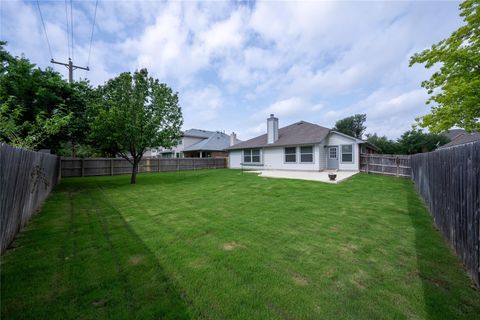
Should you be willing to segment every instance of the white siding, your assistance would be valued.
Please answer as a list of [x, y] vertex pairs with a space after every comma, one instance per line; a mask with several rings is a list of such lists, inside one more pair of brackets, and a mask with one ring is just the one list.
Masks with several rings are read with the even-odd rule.
[[[261, 150], [261, 159], [263, 166], [254, 165], [250, 166], [244, 164], [243, 169], [257, 169], [280, 170], [295, 170], [316, 171], [320, 171], [320, 157], [323, 151], [319, 149], [319, 145], [313, 145], [313, 163], [300, 163], [300, 146], [296, 146], [297, 150], [297, 163], [284, 163], [284, 147], [276, 147], [266, 148]], [[242, 168], [243, 159], [242, 158], [243, 154], [242, 150], [234, 150], [229, 152], [229, 168]]]
[[326, 151], [325, 144], [323, 143], [319, 145], [319, 155], [318, 160], [319, 158], [319, 170], [324, 170], [326, 167]]
[[242, 150], [232, 150], [234, 151], [229, 151], [229, 168], [236, 169], [242, 168], [241, 167], [242, 157], [243, 153]]
[[[327, 139], [327, 145], [332, 146], [339, 146], [338, 155], [339, 153], [339, 170], [352, 170], [359, 171], [359, 155], [360, 151], [359, 149], [359, 145], [354, 138], [350, 138], [334, 133], [330, 133]], [[341, 158], [341, 145], [347, 145], [349, 144], [353, 144], [353, 163], [342, 163]], [[324, 155], [325, 160], [326, 162], [326, 155]]]

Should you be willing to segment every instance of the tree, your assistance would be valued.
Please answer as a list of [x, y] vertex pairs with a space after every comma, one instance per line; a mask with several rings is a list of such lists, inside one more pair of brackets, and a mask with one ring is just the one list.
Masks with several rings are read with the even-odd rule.
[[366, 129], [364, 123], [366, 120], [366, 114], [357, 114], [340, 120], [335, 123], [333, 130], [335, 130], [356, 138], [361, 139], [363, 134]]
[[427, 127], [432, 132], [441, 132], [457, 126], [471, 132], [480, 130], [480, 8], [480, 2], [476, 0], [467, 0], [460, 4], [460, 14], [466, 24], [454, 32], [447, 38], [434, 45], [429, 49], [413, 55], [410, 60], [410, 66], [418, 63], [425, 64], [426, 69], [441, 63], [440, 69], [432, 75], [430, 79], [422, 82], [422, 85], [430, 95], [427, 104], [433, 103], [431, 113], [417, 119], [421, 127]]
[[373, 134], [368, 134], [366, 135], [367, 139], [367, 143], [368, 142], [374, 145], [379, 149], [379, 153], [384, 154], [401, 154], [400, 147], [398, 143], [394, 141], [389, 139], [385, 136], [379, 136], [375, 133]]
[[149, 77], [146, 69], [142, 69], [133, 73], [127, 72], [121, 74], [117, 77], [108, 81], [105, 85], [98, 88], [96, 100], [89, 110], [92, 117], [92, 139], [97, 140], [103, 149], [113, 150], [132, 164], [131, 184], [135, 184], [138, 170], [138, 165], [147, 148], [162, 146], [166, 148], [174, 146], [181, 135], [180, 127], [183, 121], [180, 107], [178, 105], [178, 95], [171, 90], [166, 84], [162, 84], [156, 79]]
[[6, 42], [0, 41], [0, 141], [29, 149], [34, 149], [44, 147], [53, 147], [52, 140], [70, 122], [72, 115], [65, 107], [69, 96], [69, 87], [59, 74], [50, 69], [42, 70], [23, 57], [14, 57], [4, 49]]
[[399, 148], [400, 153], [405, 154], [412, 154], [425, 152], [429, 152], [434, 150], [440, 146], [445, 144], [449, 142], [448, 138], [440, 134], [430, 133], [425, 133], [420, 130], [413, 129], [405, 132], [398, 140]]

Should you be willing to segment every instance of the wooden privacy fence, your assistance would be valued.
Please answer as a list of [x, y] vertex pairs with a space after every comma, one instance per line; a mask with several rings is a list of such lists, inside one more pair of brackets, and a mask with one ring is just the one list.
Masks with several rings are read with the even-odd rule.
[[0, 240], [1, 254], [6, 249], [13, 239], [16, 234], [26, 223], [29, 219], [39, 208], [50, 192], [59, 180], [59, 166], [60, 162], [59, 157], [48, 154], [35, 152], [9, 146], [5, 144], [0, 144]]
[[427, 205], [437, 227], [448, 240], [460, 257], [477, 285], [480, 286], [480, 142], [476, 142], [428, 153], [416, 154], [411, 157], [412, 176], [415, 186]]
[[[132, 166], [130, 162], [121, 158], [61, 158], [61, 173], [62, 177], [97, 176], [130, 174], [132, 170]], [[172, 158], [168, 159], [146, 158], [140, 161], [138, 168], [139, 172], [155, 172], [176, 171], [189, 170], [206, 169], [227, 168], [227, 158]]]
[[361, 154], [360, 157], [360, 171], [370, 173], [376, 173], [386, 175], [391, 175], [405, 177], [411, 177], [410, 156], [406, 155], [395, 155], [373, 154]]

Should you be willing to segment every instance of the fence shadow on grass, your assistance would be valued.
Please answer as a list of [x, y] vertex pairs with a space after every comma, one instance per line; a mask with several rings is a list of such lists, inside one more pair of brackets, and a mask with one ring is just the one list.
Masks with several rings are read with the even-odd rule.
[[[31, 224], [32, 230], [26, 230], [19, 241], [22, 242], [16, 252], [8, 254], [2, 264], [2, 318], [15, 319], [79, 319], [189, 319], [188, 303], [185, 296], [180, 292], [155, 255], [135, 232], [117, 209], [109, 204], [99, 188], [84, 188], [67, 182], [61, 184], [52, 195], [41, 214]], [[29, 292], [30, 298], [25, 300], [25, 292]]]
[[473, 282], [469, 279], [463, 266], [446, 241], [435, 227], [431, 216], [425, 212], [426, 208], [423, 202], [412, 186], [405, 184], [411, 190], [407, 190], [407, 203], [411, 222], [415, 230], [415, 244], [417, 263], [417, 269], [414, 273], [422, 282], [425, 307], [426, 319], [476, 319], [480, 313], [479, 303], [474, 301], [480, 299], [480, 291], [473, 289]]

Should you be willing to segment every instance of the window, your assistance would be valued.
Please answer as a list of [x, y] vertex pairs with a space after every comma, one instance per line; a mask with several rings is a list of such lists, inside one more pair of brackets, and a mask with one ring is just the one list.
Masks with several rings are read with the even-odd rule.
[[337, 147], [330, 147], [329, 150], [329, 158], [332, 159], [337, 159]]
[[341, 148], [342, 152], [341, 157], [342, 162], [353, 162], [353, 145], [342, 145]]
[[296, 163], [296, 147], [288, 147], [284, 149], [285, 153], [285, 162], [288, 163]]
[[245, 150], [244, 151], [244, 163], [260, 163], [260, 149], [247, 149]]
[[301, 147], [300, 148], [300, 162], [303, 163], [313, 163], [313, 147], [311, 146], [303, 146]]

